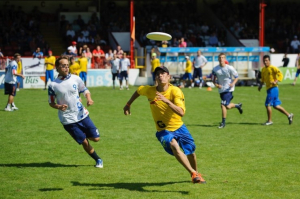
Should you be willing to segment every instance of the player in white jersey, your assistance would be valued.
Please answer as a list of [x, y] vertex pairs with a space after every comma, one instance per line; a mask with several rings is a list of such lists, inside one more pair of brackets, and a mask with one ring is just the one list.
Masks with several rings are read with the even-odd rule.
[[[197, 56], [194, 58], [193, 63], [194, 69], [193, 78], [193, 82], [195, 82], [195, 78], [199, 77], [200, 82], [199, 87], [201, 90], [203, 82], [202, 75], [202, 69], [207, 63], [207, 59], [202, 55], [200, 50], [197, 51]], [[192, 83], [192, 87], [194, 87], [194, 83]]]
[[8, 101], [6, 106], [4, 110], [7, 111], [11, 111], [18, 110], [14, 103], [14, 96], [16, 95], [17, 77], [18, 76], [22, 77], [24, 80], [24, 76], [22, 74], [18, 74], [17, 71], [18, 64], [16, 63], [20, 61], [21, 55], [17, 53], [14, 56], [13, 60], [11, 61], [5, 69], [5, 95], [8, 95]]
[[[243, 112], [242, 107], [242, 103], [236, 104], [230, 102], [233, 98], [232, 92], [234, 91], [235, 85], [238, 80], [238, 74], [236, 70], [235, 70], [233, 66], [225, 64], [226, 60], [226, 57], [224, 53], [220, 53], [218, 57], [219, 61], [219, 65], [213, 68], [212, 75], [213, 73], [213, 82], [218, 89], [220, 94], [221, 101], [222, 117], [222, 121], [220, 124], [219, 128], [224, 128], [225, 126], [226, 119], [227, 113], [227, 109], [236, 108], [239, 110], [240, 114], [244, 113]], [[233, 81], [232, 77], [233, 75], [234, 79]]]
[[82, 144], [84, 149], [96, 162], [95, 167], [103, 168], [103, 163], [102, 159], [98, 156], [93, 147], [89, 144], [89, 140], [93, 141], [98, 142], [100, 138], [99, 132], [89, 117], [89, 112], [83, 105], [80, 100], [79, 93], [83, 93], [87, 100], [87, 106], [93, 105], [93, 100], [91, 99], [91, 95], [89, 91], [85, 86], [83, 81], [77, 76], [69, 73], [69, 62], [67, 57], [59, 57], [55, 63], [56, 69], [58, 73], [58, 77], [52, 82], [48, 85], [49, 105], [53, 108], [58, 109], [58, 114], [60, 121], [63, 125], [65, 129], [74, 139], [78, 144]]
[[118, 79], [119, 73], [120, 60], [117, 56], [117, 54], [113, 54], [113, 59], [110, 60], [111, 66], [112, 77], [113, 85], [113, 89], [115, 89], [115, 82], [116, 76]]
[[123, 56], [120, 60], [120, 67], [119, 69], [120, 73], [119, 78], [120, 86], [120, 90], [123, 90], [122, 81], [123, 83], [123, 77], [126, 81], [126, 89], [129, 90], [128, 83], [128, 73], [130, 65], [130, 61], [129, 60], [126, 56], [126, 53], [123, 53]]

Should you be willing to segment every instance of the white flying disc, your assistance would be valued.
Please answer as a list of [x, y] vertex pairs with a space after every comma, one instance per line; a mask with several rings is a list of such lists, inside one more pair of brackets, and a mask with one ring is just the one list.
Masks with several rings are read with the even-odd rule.
[[172, 39], [172, 36], [169, 34], [161, 32], [150, 32], [152, 33], [148, 33], [146, 36], [148, 39], [158, 41], [166, 41]]
[[216, 86], [211, 82], [206, 82], [207, 86], [213, 88]]

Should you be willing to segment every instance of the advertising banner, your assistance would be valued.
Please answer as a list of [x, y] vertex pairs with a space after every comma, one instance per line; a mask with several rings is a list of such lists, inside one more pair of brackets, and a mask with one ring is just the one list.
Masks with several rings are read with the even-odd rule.
[[293, 83], [293, 79], [294, 80], [297, 69], [295, 66], [294, 68], [288, 67], [279, 67], [280, 70], [283, 74], [283, 78], [282, 82], [279, 83], [284, 84], [289, 84]]
[[26, 76], [44, 76], [45, 74], [44, 63], [44, 59], [32, 58], [22, 58], [23, 71], [23, 75]]

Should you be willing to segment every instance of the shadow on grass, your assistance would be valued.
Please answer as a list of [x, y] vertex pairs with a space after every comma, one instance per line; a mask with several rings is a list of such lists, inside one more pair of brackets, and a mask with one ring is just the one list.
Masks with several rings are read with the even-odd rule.
[[[209, 127], [218, 127], [220, 123], [215, 123], [217, 124], [184, 124], [187, 126], [194, 126]], [[262, 123], [245, 122], [241, 122], [237, 123], [233, 122], [226, 122], [226, 125], [232, 124], [243, 125], [262, 125]]]
[[41, 189], [38, 190], [44, 192], [47, 191], [60, 191], [64, 189], [62, 188], [43, 188]]
[[44, 163], [22, 163], [6, 164], [0, 164], [0, 167], [15, 167], [19, 168], [28, 167], [48, 167], [52, 168], [63, 167], [72, 167], [87, 166], [91, 166], [89, 165], [68, 165], [56, 163], [46, 162], [42, 162]]
[[131, 182], [125, 183], [106, 183], [108, 184], [102, 183], [83, 183], [72, 181], [73, 186], [89, 186], [94, 187], [92, 190], [106, 189], [108, 187], [116, 189], [126, 189], [130, 191], [149, 192], [167, 192], [180, 193], [184, 195], [186, 195], [190, 193], [186, 191], [177, 191], [169, 190], [171, 191], [149, 190], [145, 190], [144, 187], [159, 186], [170, 185], [180, 183], [191, 183], [188, 181], [174, 182], [170, 182], [150, 183], [129, 183]]

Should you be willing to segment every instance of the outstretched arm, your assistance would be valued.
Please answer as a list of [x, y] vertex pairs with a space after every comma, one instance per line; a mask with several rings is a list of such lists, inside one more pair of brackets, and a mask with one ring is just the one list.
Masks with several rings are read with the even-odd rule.
[[130, 114], [128, 115], [131, 115], [130, 108], [131, 105], [135, 100], [136, 99], [140, 96], [137, 92], [136, 90], [134, 93], [126, 104], [123, 109], [124, 110], [124, 114], [126, 115]]

